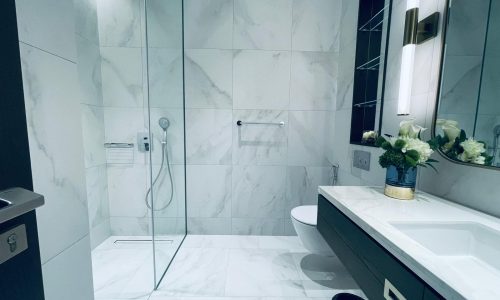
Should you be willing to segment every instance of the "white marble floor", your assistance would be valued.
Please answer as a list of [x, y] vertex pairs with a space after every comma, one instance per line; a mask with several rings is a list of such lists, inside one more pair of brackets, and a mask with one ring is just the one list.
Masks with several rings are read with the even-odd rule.
[[[139, 289], [146, 286], [144, 278], [151, 278], [144, 263], [150, 265], [145, 252], [138, 246], [113, 253], [113, 249], [104, 255], [101, 251], [101, 245], [93, 251], [94, 265], [94, 278], [97, 300], [137, 299], [142, 300], [227, 300], [235, 299], [242, 300], [304, 300], [308, 299], [329, 300], [337, 293], [346, 291], [363, 296], [353, 279], [337, 259], [322, 257], [310, 254], [304, 249], [297, 237], [279, 236], [210, 236], [188, 235], [163, 280], [158, 290], [148, 293], [141, 293]], [[128, 263], [109, 263], [118, 260]]]
[[[153, 248], [151, 240], [151, 236], [111, 236], [92, 251], [93, 278], [94, 284], [94, 294], [96, 300], [133, 299], [139, 299], [148, 298], [154, 288]], [[179, 244], [182, 240], [182, 236], [162, 236], [155, 239], [156, 261], [158, 277], [161, 277], [168, 264], [174, 255]]]

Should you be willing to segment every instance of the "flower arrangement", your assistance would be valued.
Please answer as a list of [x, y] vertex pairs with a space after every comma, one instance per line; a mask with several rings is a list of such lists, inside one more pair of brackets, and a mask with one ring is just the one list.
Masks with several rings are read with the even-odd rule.
[[464, 130], [459, 128], [458, 121], [442, 119], [438, 119], [435, 124], [440, 127], [443, 132], [443, 135], [437, 135], [431, 142], [434, 149], [439, 149], [448, 157], [454, 160], [483, 165], [491, 165], [493, 158], [486, 153], [486, 145], [483, 141], [478, 141], [471, 137], [468, 138]]
[[387, 168], [392, 165], [402, 172], [406, 170], [420, 166], [425, 167], [429, 166], [435, 169], [432, 163], [438, 162], [430, 157], [434, 151], [429, 142], [425, 142], [421, 140], [421, 133], [426, 129], [420, 126], [414, 124], [413, 120], [401, 121], [398, 137], [388, 137], [388, 139], [380, 136], [377, 140], [376, 145], [387, 151], [379, 158], [379, 163], [383, 168]]
[[384, 192], [386, 196], [402, 200], [409, 200], [413, 199], [415, 190], [417, 173], [417, 166], [430, 167], [436, 170], [432, 163], [438, 162], [430, 157], [434, 151], [429, 143], [421, 140], [421, 133], [426, 129], [415, 124], [413, 120], [401, 121], [398, 137], [387, 136], [389, 138], [380, 137], [377, 139], [376, 146], [380, 147], [386, 151], [379, 157], [379, 163], [382, 167], [387, 169], [386, 176], [386, 184]]

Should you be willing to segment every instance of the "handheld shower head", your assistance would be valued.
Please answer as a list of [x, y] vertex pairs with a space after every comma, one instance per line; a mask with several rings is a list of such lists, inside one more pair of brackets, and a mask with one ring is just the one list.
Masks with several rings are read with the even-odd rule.
[[159, 126], [165, 131], [167, 130], [170, 125], [170, 121], [165, 117], [161, 117], [158, 122]]

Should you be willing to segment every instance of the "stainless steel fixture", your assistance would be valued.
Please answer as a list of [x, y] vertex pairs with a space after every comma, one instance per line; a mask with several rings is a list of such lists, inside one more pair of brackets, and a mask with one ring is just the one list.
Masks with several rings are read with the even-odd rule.
[[285, 122], [284, 121], [276, 122], [249, 122], [238, 120], [236, 123], [237, 126], [248, 125], [267, 125], [280, 126], [284, 126], [285, 124]]
[[[165, 117], [161, 117], [158, 122], [158, 125], [162, 128], [163, 132], [163, 139], [161, 140], [162, 150], [162, 156], [160, 168], [151, 185], [148, 189], [146, 194], [145, 199], [146, 206], [150, 209], [154, 211], [161, 211], [165, 209], [172, 203], [173, 197], [174, 188], [172, 174], [170, 166], [168, 149], [167, 146], [167, 132], [170, 125], [170, 121]], [[165, 168], [169, 178], [170, 186], [170, 193], [168, 201], [163, 205], [158, 208], [154, 208], [153, 203], [149, 203], [148, 198], [152, 190], [156, 185], [162, 174]], [[160, 198], [155, 198], [158, 200]]]

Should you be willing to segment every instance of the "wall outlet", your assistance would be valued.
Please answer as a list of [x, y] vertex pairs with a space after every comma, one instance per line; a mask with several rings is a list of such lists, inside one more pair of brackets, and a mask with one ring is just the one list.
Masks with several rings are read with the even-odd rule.
[[353, 161], [353, 166], [360, 169], [368, 171], [370, 170], [370, 163], [371, 153], [366, 151], [356, 150], [354, 150]]

